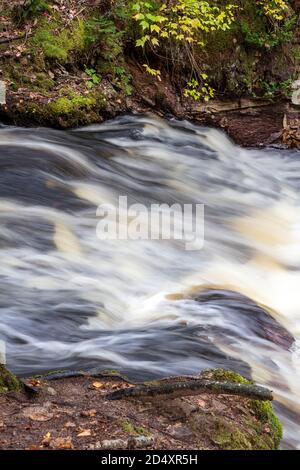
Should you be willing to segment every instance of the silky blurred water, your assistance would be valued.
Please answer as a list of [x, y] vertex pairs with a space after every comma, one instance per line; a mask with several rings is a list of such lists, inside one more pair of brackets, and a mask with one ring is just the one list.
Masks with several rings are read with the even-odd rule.
[[[285, 428], [283, 448], [300, 448], [300, 358], [297, 343], [300, 336], [300, 152], [295, 150], [266, 149], [250, 150], [237, 147], [220, 131], [173, 120], [169, 122], [148, 116], [126, 116], [105, 123], [67, 132], [48, 129], [30, 129], [2, 126], [0, 130], [0, 306], [1, 310], [0, 339], [5, 340], [8, 366], [21, 376], [48, 370], [62, 369], [118, 368], [136, 379], [194, 373], [208, 367], [224, 367], [238, 371], [273, 389], [276, 397], [276, 406]], [[141, 203], [149, 207], [154, 203], [205, 204], [205, 241], [202, 251], [187, 251], [181, 240], [99, 240], [96, 235], [98, 204], [117, 204], [120, 195], [128, 197], [128, 203]]]

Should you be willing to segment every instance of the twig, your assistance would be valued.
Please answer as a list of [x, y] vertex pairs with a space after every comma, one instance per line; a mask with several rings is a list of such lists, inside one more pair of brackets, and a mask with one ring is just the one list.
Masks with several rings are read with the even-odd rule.
[[27, 37], [31, 34], [25, 33], [23, 34], [18, 36], [14, 36], [9, 38], [1, 38], [0, 40], [0, 44], [2, 44], [14, 41], [20, 39], [24, 39], [22, 38]]
[[85, 7], [84, 7], [78, 11], [72, 18], [67, 21], [65, 25], [60, 31], [61, 32], [67, 28], [82, 12], [87, 8]]

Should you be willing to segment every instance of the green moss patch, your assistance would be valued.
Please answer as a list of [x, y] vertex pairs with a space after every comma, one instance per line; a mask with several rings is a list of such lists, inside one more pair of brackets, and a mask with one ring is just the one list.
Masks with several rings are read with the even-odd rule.
[[16, 391], [21, 389], [21, 385], [18, 379], [11, 373], [6, 369], [4, 365], [0, 364], [0, 394], [3, 394], [12, 391]]
[[239, 427], [222, 419], [215, 419], [215, 429], [211, 437], [212, 441], [216, 444], [220, 446], [221, 449], [226, 450], [252, 450], [252, 443], [247, 434], [240, 430]]
[[130, 421], [129, 420], [125, 420], [120, 423], [120, 424], [122, 431], [128, 434], [138, 436], [138, 435], [142, 435], [147, 436], [151, 434], [148, 430], [143, 427], [139, 426], [137, 426]]
[[230, 370], [220, 369], [213, 369], [206, 372], [210, 373], [213, 380], [236, 383], [247, 384], [253, 383], [253, 382], [247, 379], [238, 373]]
[[76, 112], [76, 111], [84, 109], [88, 109], [96, 104], [96, 100], [95, 96], [85, 96], [79, 95], [72, 98], [62, 97], [48, 104], [48, 111], [56, 115], [65, 115]]
[[264, 402], [256, 400], [252, 400], [250, 406], [260, 424], [263, 428], [268, 430], [269, 434], [275, 445], [275, 448], [278, 448], [283, 435], [283, 428], [281, 422], [277, 416], [274, 412], [273, 407], [271, 402]]
[[39, 26], [30, 40], [30, 45], [33, 49], [33, 53], [38, 54], [37, 50], [41, 50], [45, 59], [54, 60], [64, 63], [72, 61], [72, 53], [75, 52], [82, 51], [85, 46], [85, 28], [83, 20], [79, 19], [67, 27], [59, 20], [55, 21], [46, 19], [39, 22]]

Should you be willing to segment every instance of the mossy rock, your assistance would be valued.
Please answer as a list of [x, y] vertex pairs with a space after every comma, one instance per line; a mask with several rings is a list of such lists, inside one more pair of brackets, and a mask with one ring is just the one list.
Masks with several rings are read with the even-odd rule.
[[46, 104], [29, 102], [22, 105], [21, 111], [37, 123], [44, 125], [49, 125], [55, 127], [66, 128], [70, 128], [93, 123], [94, 122], [102, 122], [101, 114], [106, 111], [107, 102], [106, 98], [102, 92], [98, 90], [92, 91], [85, 94], [79, 94], [74, 92], [63, 90], [63, 92], [60, 91], [60, 95], [62, 95]]
[[[251, 400], [239, 397], [229, 398], [225, 401], [221, 396], [217, 398], [205, 397], [203, 398], [211, 401], [213, 411], [194, 413], [189, 419], [190, 426], [199, 437], [199, 445], [222, 450], [274, 450], [278, 449], [282, 438], [283, 429], [281, 424], [273, 409], [272, 403], [268, 401]], [[222, 382], [231, 382], [245, 384], [251, 384], [253, 382], [237, 373], [229, 370], [219, 369], [214, 369], [210, 370], [206, 370], [202, 373], [202, 377], [212, 380], [216, 380]], [[225, 407], [224, 411], [218, 411], [218, 405], [221, 410]]]
[[252, 450], [252, 443], [248, 436], [236, 426], [231, 423], [229, 423], [224, 419], [215, 419], [215, 428], [214, 432], [211, 437], [213, 442], [218, 445], [224, 450]]
[[17, 391], [21, 389], [21, 384], [20, 382], [12, 373], [8, 371], [4, 365], [0, 364], [0, 394], [3, 394], [12, 391]]
[[269, 431], [269, 435], [271, 439], [274, 443], [276, 450], [279, 446], [283, 435], [283, 427], [278, 417], [274, 412], [273, 407], [271, 402], [264, 402], [256, 400], [252, 400], [250, 404], [250, 408], [251, 408], [261, 427], [268, 427]]

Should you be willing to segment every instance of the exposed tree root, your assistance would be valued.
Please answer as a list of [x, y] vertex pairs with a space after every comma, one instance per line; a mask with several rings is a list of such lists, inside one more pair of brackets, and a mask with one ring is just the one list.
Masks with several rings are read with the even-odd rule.
[[181, 382], [168, 384], [139, 386], [115, 391], [106, 395], [106, 398], [110, 400], [119, 400], [125, 398], [136, 398], [155, 397], [158, 395], [166, 395], [170, 398], [174, 398], [186, 396], [191, 396], [205, 393], [206, 394], [214, 394], [218, 395], [222, 394], [231, 395], [235, 395], [258, 400], [269, 401], [273, 401], [273, 395], [271, 391], [265, 388], [256, 385], [202, 380], [195, 380], [197, 381]]

